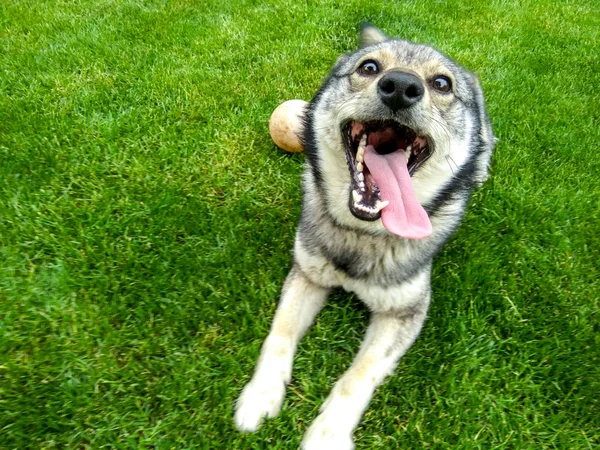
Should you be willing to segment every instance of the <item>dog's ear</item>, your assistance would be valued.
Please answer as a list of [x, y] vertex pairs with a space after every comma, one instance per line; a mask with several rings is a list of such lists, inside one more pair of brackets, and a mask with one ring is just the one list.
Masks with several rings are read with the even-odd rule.
[[347, 61], [348, 61], [350, 54], [343, 54], [341, 55], [340, 55], [334, 65], [334, 67], [337, 67], [343, 64]]
[[478, 112], [480, 127], [479, 133], [480, 141], [479, 146], [480, 154], [478, 163], [475, 174], [475, 186], [480, 188], [487, 179], [489, 175], [489, 169], [493, 152], [498, 139], [494, 136], [491, 123], [484, 104], [484, 98], [481, 84], [477, 76], [473, 73], [469, 73], [470, 79], [475, 97], [478, 98], [477, 104], [481, 106]]
[[368, 23], [360, 23], [360, 47], [366, 47], [372, 45], [390, 40], [391, 38], [384, 33], [376, 27]]

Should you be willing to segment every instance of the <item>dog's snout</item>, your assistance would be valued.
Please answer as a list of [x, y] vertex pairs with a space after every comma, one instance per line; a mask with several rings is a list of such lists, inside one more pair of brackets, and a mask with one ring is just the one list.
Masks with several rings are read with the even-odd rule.
[[378, 92], [380, 97], [384, 104], [388, 106], [391, 110], [395, 112], [401, 109], [409, 107], [416, 103], [423, 97], [424, 91], [423, 85], [418, 77], [407, 72], [395, 71], [386, 74], [378, 81]]

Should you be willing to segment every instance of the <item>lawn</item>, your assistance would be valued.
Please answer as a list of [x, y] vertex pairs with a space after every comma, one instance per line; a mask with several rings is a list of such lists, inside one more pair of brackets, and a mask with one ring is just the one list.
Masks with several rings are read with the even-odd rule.
[[597, 0], [319, 1], [26, 1], [4, 0], [0, 6], [0, 449], [90, 448], [175, 449], [294, 449], [336, 379], [351, 362], [364, 333], [368, 312], [352, 295], [337, 292], [301, 344], [283, 412], [252, 435], [237, 434], [231, 421], [234, 401], [251, 374], [287, 272], [300, 205], [303, 155], [285, 155], [274, 147], [267, 132], [268, 117], [278, 103], [295, 97], [310, 100], [339, 54], [355, 49], [358, 22], [368, 20], [393, 35], [434, 45], [480, 75], [498, 142], [490, 181], [474, 195], [464, 223], [435, 261], [433, 283], [433, 303], [423, 332], [391, 378], [378, 390], [355, 435], [357, 449], [591, 449], [600, 446], [600, 151], [600, 4]]

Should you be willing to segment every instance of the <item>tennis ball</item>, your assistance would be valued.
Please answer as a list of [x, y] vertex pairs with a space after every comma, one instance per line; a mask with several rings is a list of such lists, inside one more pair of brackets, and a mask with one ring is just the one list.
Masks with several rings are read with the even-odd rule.
[[304, 124], [302, 118], [309, 104], [302, 100], [288, 100], [277, 107], [272, 114], [269, 123], [269, 132], [276, 146], [288, 152], [302, 152], [303, 148], [300, 138], [303, 132]]

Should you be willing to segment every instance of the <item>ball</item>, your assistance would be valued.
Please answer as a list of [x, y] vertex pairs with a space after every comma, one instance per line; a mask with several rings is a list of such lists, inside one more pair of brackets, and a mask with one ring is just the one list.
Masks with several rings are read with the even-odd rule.
[[307, 107], [308, 103], [302, 100], [289, 100], [279, 105], [273, 112], [269, 121], [269, 132], [276, 146], [288, 152], [303, 152], [302, 144], [300, 139], [304, 126], [302, 118]]

